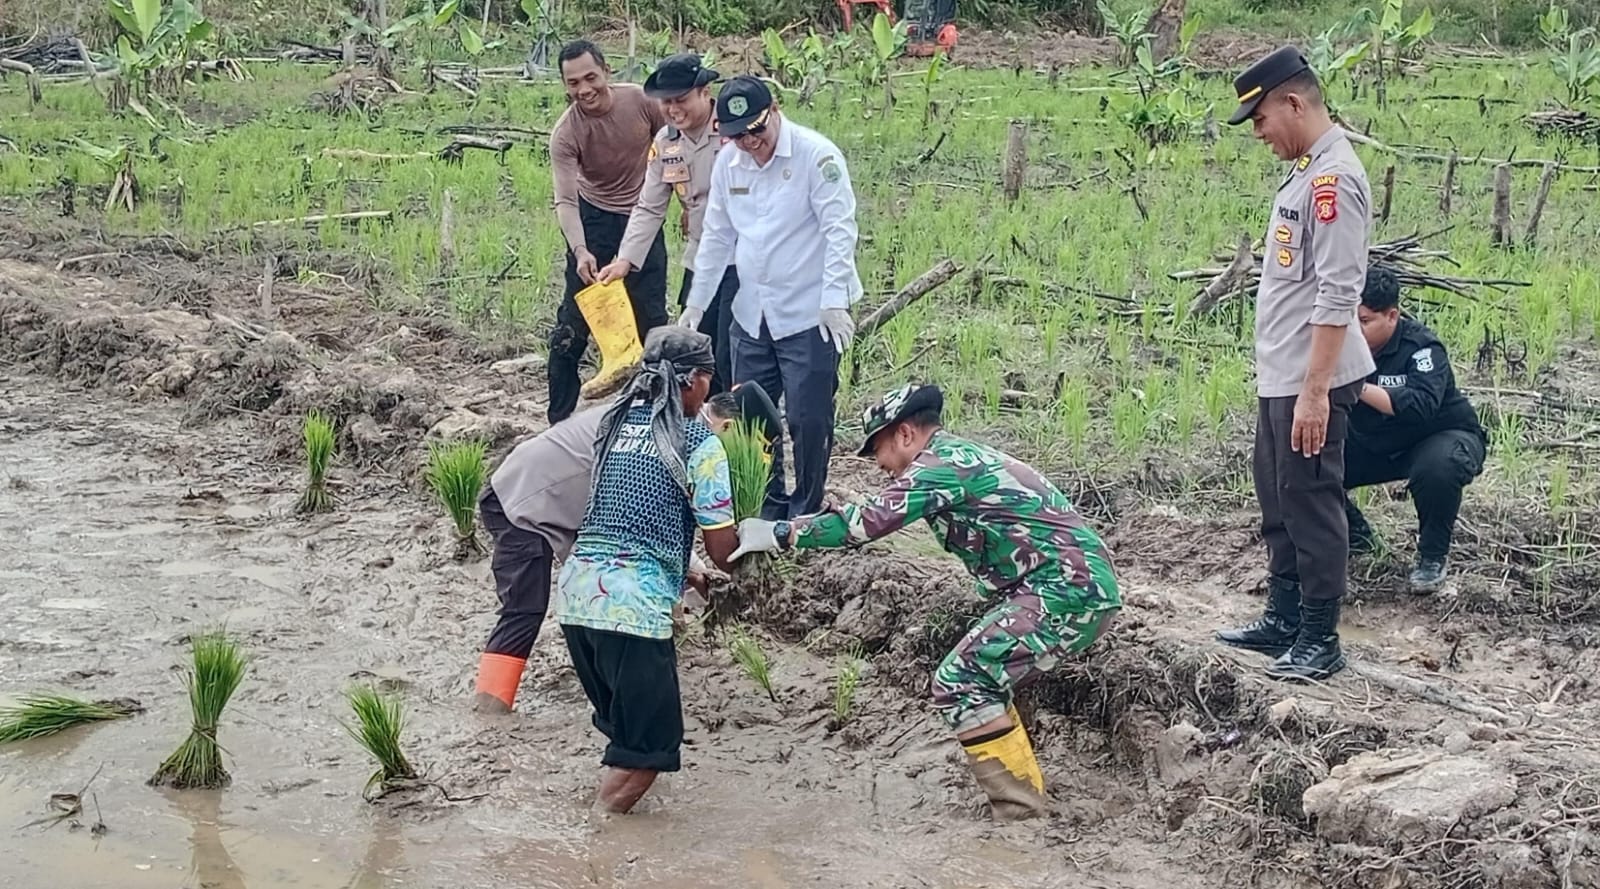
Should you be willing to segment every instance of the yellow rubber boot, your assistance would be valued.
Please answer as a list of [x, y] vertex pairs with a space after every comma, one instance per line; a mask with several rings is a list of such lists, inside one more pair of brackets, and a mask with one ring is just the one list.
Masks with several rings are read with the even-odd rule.
[[974, 778], [989, 797], [994, 815], [999, 820], [1017, 820], [1048, 815], [1048, 804], [1043, 792], [1043, 777], [1025, 730], [1012, 711], [1014, 726], [1000, 737], [977, 743], [963, 743]]
[[592, 284], [575, 294], [575, 301], [590, 327], [591, 333], [601, 353], [602, 359], [598, 373], [580, 389], [584, 399], [602, 398], [615, 391], [630, 378], [642, 360], [642, 351], [632, 307], [622, 279], [606, 284]]

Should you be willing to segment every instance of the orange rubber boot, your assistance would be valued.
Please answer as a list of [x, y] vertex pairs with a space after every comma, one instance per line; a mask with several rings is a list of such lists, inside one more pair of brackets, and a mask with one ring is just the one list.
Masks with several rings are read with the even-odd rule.
[[476, 686], [476, 707], [493, 712], [511, 712], [527, 659], [487, 652], [481, 654]]

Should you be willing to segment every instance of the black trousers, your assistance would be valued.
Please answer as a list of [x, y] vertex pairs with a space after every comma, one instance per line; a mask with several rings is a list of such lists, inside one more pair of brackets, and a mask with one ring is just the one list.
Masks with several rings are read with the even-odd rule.
[[493, 488], [487, 486], [479, 504], [480, 518], [493, 539], [491, 566], [500, 603], [499, 619], [484, 648], [486, 652], [526, 659], [532, 650], [547, 612], [551, 588], [553, 555], [549, 544], [542, 535], [511, 524]]
[[[733, 382], [731, 370], [731, 356], [728, 327], [731, 322], [731, 303], [739, 287], [736, 267], [728, 266], [711, 301], [697, 327], [698, 331], [712, 337], [715, 356], [715, 369], [710, 394], [715, 394], [729, 390]], [[694, 280], [694, 270], [685, 270], [679, 293], [680, 310], [685, 306]]]
[[1366, 449], [1359, 438], [1351, 438], [1346, 445], [1346, 467], [1344, 484], [1345, 490], [1405, 479], [1419, 519], [1418, 556], [1443, 559], [1449, 552], [1454, 525], [1459, 514], [1463, 488], [1481, 473], [1486, 454], [1486, 442], [1479, 433], [1461, 430], [1444, 430], [1432, 434], [1408, 450], [1395, 454], [1382, 454]]
[[[573, 297], [587, 286], [578, 275], [575, 254], [569, 249], [566, 254], [565, 291], [551, 332], [547, 371], [549, 391], [548, 422], [553, 425], [574, 413], [580, 394], [579, 364], [589, 343], [590, 328]], [[666, 292], [668, 260], [664, 234], [658, 231], [642, 266], [624, 278], [641, 343], [649, 330], [667, 323]], [[602, 268], [615, 258], [628, 223], [628, 215], [599, 209], [580, 197], [579, 209], [588, 249]]]
[[593, 708], [592, 723], [608, 740], [601, 763], [612, 767], [670, 772], [681, 769], [680, 749], [684, 733], [674, 639], [653, 639], [565, 624], [562, 628], [574, 669]]
[[729, 337], [733, 353], [732, 370], [737, 382], [758, 384], [775, 405], [782, 396], [795, 468], [796, 487], [792, 494], [786, 495], [781, 447], [775, 454], [763, 518], [771, 520], [795, 517], [819, 511], [824, 498], [829, 459], [834, 442], [835, 401], [840, 353], [822, 337], [818, 327], [781, 339], [773, 339], [764, 322], [757, 336], [752, 337], [736, 322], [729, 323]]
[[1315, 600], [1341, 599], [1347, 587], [1348, 523], [1344, 508], [1345, 449], [1349, 412], [1358, 399], [1362, 381], [1331, 390], [1326, 442], [1319, 455], [1305, 456], [1291, 449], [1293, 416], [1297, 396], [1258, 399], [1258, 416], [1252, 466], [1256, 491], [1262, 514], [1262, 534], [1268, 550], [1270, 574], [1281, 581], [1300, 584], [1303, 598]]

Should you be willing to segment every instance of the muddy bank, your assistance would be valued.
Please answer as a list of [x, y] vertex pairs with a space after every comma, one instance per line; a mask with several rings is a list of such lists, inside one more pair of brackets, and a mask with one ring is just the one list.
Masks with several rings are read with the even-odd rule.
[[[465, 713], [478, 645], [493, 619], [486, 561], [455, 561], [449, 527], [416, 478], [423, 438], [483, 434], [502, 452], [543, 418], [540, 365], [477, 346], [447, 326], [369, 312], [363, 295], [287, 287], [270, 318], [252, 301], [243, 265], [155, 249], [113, 269], [54, 268], [46, 241], [9, 239], [0, 253], [0, 361], [7, 369], [0, 559], [7, 567], [0, 693], [47, 687], [145, 701], [148, 714], [7, 752], [2, 812], [21, 826], [53, 792], [74, 791], [104, 762], [94, 786], [111, 830], [81, 885], [168, 885], [178, 868], [247, 876], [249, 885], [430, 885], [464, 876], [559, 885], [1045, 885], [1087, 867], [1103, 886], [1207, 885], [1248, 872], [1280, 886], [1554, 886], [1593, 877], [1596, 857], [1595, 653], [1543, 639], [1560, 629], [1513, 608], [1517, 588], [1478, 579], [1509, 607], [1474, 610], [1469, 590], [1423, 602], [1360, 584], [1343, 627], [1356, 668], [1328, 686], [1302, 690], [1265, 681], [1258, 661], [1211, 645], [1210, 630], [1251, 615], [1259, 544], [1246, 516], [1191, 515], [1162, 504], [1160, 471], [1111, 485], [1093, 510], [1129, 581], [1127, 613], [1106, 642], [1027, 693], [1022, 702], [1055, 796], [1055, 819], [1035, 825], [991, 827], [955, 748], [926, 707], [927, 673], [981, 608], [957, 566], [917, 528], [867, 553], [805, 559], [766, 597], [722, 593], [726, 621], [752, 623], [778, 662], [776, 703], [735, 670], [714, 631], [681, 647], [692, 765], [653, 794], [640, 818], [593, 823], [585, 806], [599, 749], [555, 627], [546, 627], [513, 718], [486, 720]], [[224, 731], [237, 783], [217, 799], [161, 796], [141, 783], [185, 728], [173, 668], [194, 625], [226, 620], [257, 659]], [[413, 713], [411, 744], [439, 788], [365, 807], [357, 796], [369, 768], [338, 728], [344, 686], [368, 680], [404, 691]], [[339, 510], [311, 520], [296, 518], [298, 418], [314, 406], [340, 423]], [[30, 830], [19, 865], [30, 879], [95, 842], [82, 832]], [[833, 725], [831, 692], [838, 654], [859, 644], [870, 664], [853, 719]], [[208, 285], [183, 302], [128, 266], [183, 269]], [[865, 491], [875, 482], [859, 461], [839, 460], [838, 487]], [[283, 877], [269, 849], [301, 849]]]

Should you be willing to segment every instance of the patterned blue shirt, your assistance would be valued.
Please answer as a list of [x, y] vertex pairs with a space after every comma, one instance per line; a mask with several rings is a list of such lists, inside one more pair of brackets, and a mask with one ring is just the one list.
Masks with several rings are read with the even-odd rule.
[[732, 495], [726, 453], [719, 438], [700, 419], [685, 420], [686, 463], [693, 493], [688, 495], [677, 485], [659, 456], [651, 430], [649, 407], [641, 403], [631, 408], [605, 461], [572, 551], [559, 576], [555, 614], [559, 623], [653, 638], [672, 637], [671, 612], [682, 593], [696, 527], [712, 530], [733, 525]]

